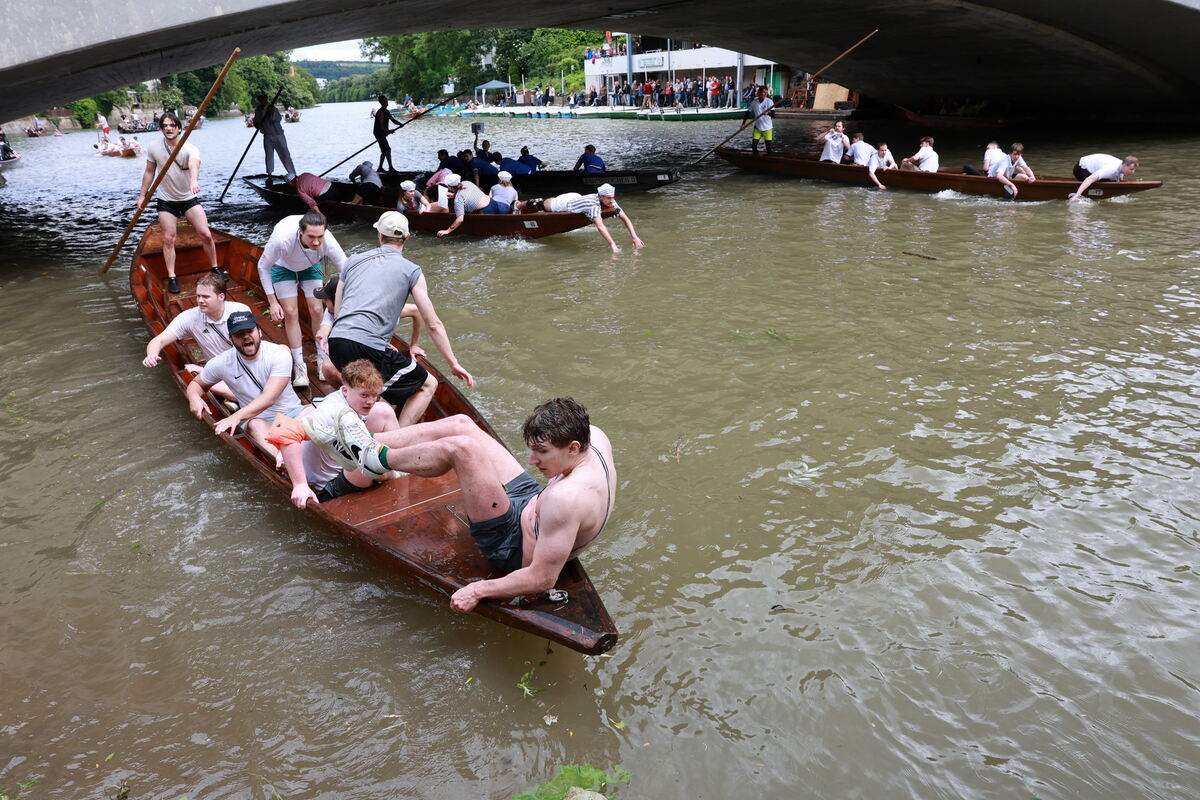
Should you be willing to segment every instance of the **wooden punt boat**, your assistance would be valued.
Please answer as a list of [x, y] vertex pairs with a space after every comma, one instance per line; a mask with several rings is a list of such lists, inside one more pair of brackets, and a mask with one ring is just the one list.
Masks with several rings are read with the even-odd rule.
[[[367, 548], [388, 566], [432, 591], [447, 596], [473, 579], [496, 577], [469, 535], [458, 478], [452, 473], [436, 478], [404, 476], [371, 489], [307, 508], [309, 512]], [[555, 587], [567, 593], [567, 600], [553, 603], [547, 596], [482, 602], [473, 613], [593, 656], [613, 648], [619, 635], [601, 599], [577, 558], [566, 563]], [[173, 316], [194, 305], [195, 281], [209, 269], [200, 241], [190, 226], [181, 223], [176, 246], [180, 294], [167, 294], [159, 225], [149, 226], [134, 255], [130, 276], [133, 299], [152, 336], [162, 332]], [[229, 298], [249, 305], [259, 318], [265, 339], [285, 343], [283, 329], [269, 321], [269, 310], [257, 280], [257, 261], [263, 249], [213, 228], [219, 262], [231, 275]], [[423, 358], [421, 363], [438, 379], [438, 387], [424, 421], [464, 413], [498, 441], [494, 430], [465, 397]], [[273, 462], [242, 434], [219, 437], [285, 499], [290, 497], [290, 484], [274, 469]], [[184, 364], [196, 362], [198, 354], [189, 339], [164, 349], [161, 356], [181, 392], [192, 379]], [[210, 393], [204, 419], [210, 426], [228, 412]], [[304, 399], [325, 394], [310, 368], [311, 389], [299, 392]], [[301, 318], [310, 365], [313, 346], [306, 319]], [[403, 350], [407, 344], [396, 338], [392, 344]]]
[[[523, 198], [552, 196], [569, 192], [585, 194], [594, 192], [598, 186], [608, 182], [622, 192], [650, 190], [680, 181], [681, 171], [677, 168], [665, 168], [626, 170], [614, 170], [599, 174], [587, 174], [570, 170], [540, 170], [534, 173], [514, 175], [512, 183]], [[417, 172], [394, 172], [380, 173], [385, 192], [397, 193], [401, 181], [413, 180], [421, 190], [432, 171]], [[497, 181], [494, 175], [481, 175], [479, 186], [487, 192]], [[470, 176], [463, 175], [464, 179], [471, 180]]]
[[[453, 235], [490, 236], [517, 236], [527, 238], [540, 238], [581, 228], [591, 224], [590, 220], [582, 214], [553, 212], [540, 212], [523, 214], [468, 214]], [[275, 211], [290, 214], [304, 213], [308, 208], [292, 186], [279, 179], [267, 185], [267, 175], [255, 175], [242, 178]], [[319, 208], [326, 216], [336, 219], [356, 219], [374, 223], [385, 211], [395, 210], [396, 192], [385, 187], [380, 205], [353, 204], [339, 201], [319, 199]], [[456, 219], [452, 213], [419, 213], [405, 212], [412, 231], [435, 233], [448, 227]], [[613, 212], [605, 212], [605, 216], [611, 216]]]
[[99, 155], [105, 156], [131, 158], [136, 157], [137, 151], [131, 147], [125, 147], [99, 151]]
[[[747, 170], [794, 177], [819, 179], [854, 184], [874, 188], [866, 166], [817, 161], [816, 155], [788, 153], [756, 155], [750, 151], [719, 147], [715, 153], [730, 163]], [[928, 192], [951, 190], [965, 194], [1009, 199], [999, 181], [989, 177], [964, 174], [960, 168], [946, 167], [935, 173], [909, 170], [891, 169], [875, 173], [887, 188], [900, 188]], [[1039, 176], [1033, 184], [1018, 183], [1019, 193], [1015, 199], [1021, 201], [1065, 200], [1078, 189], [1080, 182], [1072, 177]], [[1161, 187], [1162, 181], [1127, 180], [1123, 181], [1097, 181], [1087, 189], [1088, 199], [1104, 199]]]

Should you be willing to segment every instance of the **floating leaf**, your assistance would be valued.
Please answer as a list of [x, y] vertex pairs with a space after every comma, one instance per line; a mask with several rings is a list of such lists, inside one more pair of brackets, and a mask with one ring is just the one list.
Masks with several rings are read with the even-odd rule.
[[623, 721], [618, 721], [614, 720], [610, 717], [608, 717], [608, 721], [616, 728], [619, 730], [626, 728], [626, 723]]

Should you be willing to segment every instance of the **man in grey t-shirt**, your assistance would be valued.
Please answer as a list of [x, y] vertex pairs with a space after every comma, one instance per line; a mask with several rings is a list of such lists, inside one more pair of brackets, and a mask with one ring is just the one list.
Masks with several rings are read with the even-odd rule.
[[398, 408], [398, 423], [404, 426], [420, 421], [433, 396], [438, 382], [406, 353], [400, 353], [389, 346], [409, 294], [418, 308], [430, 336], [455, 376], [473, 387], [474, 379], [457, 361], [445, 330], [429, 297], [426, 282], [420, 267], [403, 256], [403, 248], [410, 235], [407, 217], [402, 212], [390, 211], [384, 213], [374, 225], [380, 247], [351, 258], [342, 271], [335, 297], [334, 311], [335, 321], [328, 340], [330, 360], [339, 371], [353, 360], [365, 358], [377, 367], [384, 379], [383, 399]]

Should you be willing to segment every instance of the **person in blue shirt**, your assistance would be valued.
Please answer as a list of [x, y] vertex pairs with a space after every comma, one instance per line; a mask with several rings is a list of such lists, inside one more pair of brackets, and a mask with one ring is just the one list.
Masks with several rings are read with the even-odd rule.
[[600, 157], [596, 155], [596, 149], [594, 145], [589, 144], [585, 146], [585, 151], [578, 159], [573, 169], [575, 171], [579, 171], [582, 169], [585, 174], [598, 174], [606, 172], [605, 162]]
[[461, 153], [451, 157], [446, 149], [438, 150], [438, 156], [439, 160], [438, 169], [447, 169], [454, 173], [461, 175], [471, 171], [466, 162], [461, 157]]
[[514, 175], [530, 174], [534, 172], [534, 169], [522, 160], [515, 160], [511, 158], [503, 157], [499, 164], [500, 169]]
[[[530, 154], [528, 146], [523, 146], [520, 151], [520, 156], [517, 160], [521, 163], [529, 167], [531, 171], [535, 171], [544, 167], [544, 163], [535, 156]], [[512, 170], [508, 170], [514, 174], [519, 174]]]

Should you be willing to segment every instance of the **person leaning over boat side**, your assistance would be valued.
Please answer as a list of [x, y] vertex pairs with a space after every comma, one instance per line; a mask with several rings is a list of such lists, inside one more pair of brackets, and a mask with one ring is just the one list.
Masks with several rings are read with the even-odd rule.
[[407, 354], [401, 354], [389, 345], [407, 299], [411, 295], [432, 340], [455, 376], [471, 387], [475, 379], [457, 362], [444, 326], [431, 302], [422, 268], [404, 257], [403, 249], [410, 235], [408, 221], [403, 213], [388, 210], [375, 224], [379, 246], [347, 261], [336, 291], [334, 325], [328, 340], [330, 360], [339, 371], [352, 361], [365, 357], [375, 365], [385, 380], [384, 400], [396, 407], [399, 425], [406, 426], [419, 420], [427, 408], [437, 386], [437, 380]]
[[758, 154], [758, 145], [760, 138], [764, 141], [767, 154], [772, 154], [774, 102], [768, 94], [766, 87], [760, 87], [755, 96], [749, 104], [743, 120], [753, 120], [751, 147], [753, 153]]
[[917, 170], [929, 172], [937, 172], [940, 165], [939, 155], [933, 150], [934, 138], [927, 136], [920, 139], [918, 151], [912, 156], [904, 158], [900, 163], [900, 168], [907, 170]]
[[261, 285], [269, 303], [272, 322], [283, 322], [294, 365], [293, 385], [302, 389], [309, 385], [308, 374], [303, 355], [303, 342], [299, 319], [299, 298], [306, 294], [310, 325], [314, 330], [319, 326], [323, 311], [321, 301], [314, 296], [325, 276], [325, 262], [340, 272], [347, 262], [345, 253], [332, 233], [327, 231], [327, 220], [321, 212], [312, 209], [305, 214], [285, 217], [276, 224], [257, 264]]
[[1020, 142], [1015, 142], [1011, 145], [1009, 155], [1001, 160], [993, 161], [988, 177], [998, 179], [1010, 196], [1016, 198], [1020, 192], [1014, 182], [1034, 183], [1036, 178], [1032, 170], [1026, 163], [1023, 158], [1024, 147]]
[[502, 157], [500, 161], [497, 165], [499, 170], [508, 172], [511, 175], [517, 175], [532, 174], [535, 170], [527, 164], [518, 159], [513, 159], [510, 157]]
[[[186, 338], [191, 338], [198, 346], [206, 362], [233, 346], [227, 335], [227, 324], [229, 315], [238, 311], [250, 311], [249, 307], [239, 302], [226, 300], [226, 283], [222, 277], [211, 272], [201, 276], [197, 281], [194, 293], [196, 305], [177, 314], [163, 331], [148, 342], [145, 356], [142, 362], [145, 367], [153, 367], [159, 363], [162, 349]], [[217, 384], [213, 390], [222, 396], [232, 398], [232, 394], [224, 384]], [[194, 375], [199, 374], [202, 368], [189, 362], [184, 368]]]
[[269, 98], [266, 92], [259, 92], [256, 96], [257, 104], [253, 113], [252, 124], [262, 134], [265, 157], [265, 168], [269, 178], [273, 174], [275, 155], [278, 154], [285, 171], [285, 180], [290, 181], [297, 176], [281, 123], [279, 111]]
[[819, 161], [826, 162], [841, 163], [843, 156], [850, 146], [850, 141], [844, 133], [844, 123], [839, 119], [832, 127], [817, 137], [817, 142], [824, 144]]
[[411, 180], [404, 180], [399, 185], [399, 194], [397, 200], [397, 210], [404, 212], [409, 211], [415, 213], [427, 213], [430, 209], [430, 205], [427, 199], [417, 189], [415, 182]]
[[[322, 301], [323, 311], [320, 325], [313, 334], [316, 352], [316, 362], [318, 379], [336, 387], [341, 385], [340, 373], [329, 359], [328, 352], [329, 348], [328, 339], [334, 324], [334, 305], [337, 287], [340, 281], [340, 276], [335, 274], [320, 287], [314, 291], [314, 296]], [[414, 358], [427, 356], [424, 349], [418, 345], [422, 324], [420, 312], [414, 303], [405, 303], [399, 319], [412, 319], [412, 331], [408, 341], [409, 355]]]
[[538, 158], [530, 154], [528, 146], [522, 146], [520, 150], [520, 155], [517, 160], [529, 167], [533, 173], [540, 169], [544, 168], [545, 164]]
[[275, 417], [266, 435], [267, 441], [279, 450], [292, 485], [291, 500], [296, 507], [303, 509], [309, 502], [320, 503], [370, 488], [374, 485], [376, 477], [398, 477], [396, 473], [380, 476], [366, 474], [361, 468], [344, 469], [340, 462], [310, 440], [305, 432], [302, 420], [310, 417], [324, 425], [333, 425], [342, 413], [353, 413], [373, 435], [398, 429], [395, 416], [386, 403], [378, 403], [383, 387], [383, 380], [378, 371], [368, 360], [360, 359], [348, 364], [341, 373], [342, 381], [339, 389], [325, 396], [315, 403], [296, 407]]
[[349, 181], [356, 186], [356, 195], [349, 201], [353, 204], [377, 205], [383, 185], [382, 180], [371, 161], [367, 160], [356, 166], [349, 175]]
[[857, 132], [853, 136], [849, 151], [849, 155], [854, 165], [867, 166], [871, 157], [877, 150], [869, 144], [865, 143], [863, 132]]
[[609, 244], [614, 254], [620, 253], [620, 248], [607, 230], [603, 220], [603, 212], [614, 209], [629, 232], [634, 248], [644, 247], [644, 242], [638, 237], [631, 219], [615, 201], [615, 188], [607, 183], [597, 187], [596, 194], [582, 195], [575, 193], [568, 193], [544, 199], [534, 199], [517, 203], [518, 213], [531, 213], [540, 211], [557, 212], [580, 213], [590, 218], [602, 236]]
[[483, 599], [538, 594], [554, 587], [565, 564], [598, 538], [614, 509], [617, 481], [611, 442], [602, 430], [591, 424], [586, 408], [568, 396], [541, 403], [524, 422], [522, 433], [530, 452], [528, 462], [550, 480], [542, 490], [510, 452], [463, 414], [371, 436], [356, 415], [343, 412], [333, 427], [310, 423], [304, 426], [311, 441], [324, 448], [348, 468], [359, 466], [378, 475], [395, 469], [425, 478], [456, 471], [471, 532], [481, 552], [503, 577], [472, 582], [452, 594], [451, 607], [469, 613]]
[[[185, 144], [158, 187], [157, 211], [162, 233], [162, 255], [168, 278], [168, 290], [173, 293], [181, 291], [176, 277], [175, 246], [178, 219], [186, 219], [200, 238], [203, 251], [207, 255], [213, 272], [224, 277], [218, 265], [215, 244], [204, 210], [197, 198], [199, 188], [200, 152], [191, 142]], [[147, 195], [158, 170], [166, 164], [181, 135], [179, 118], [172, 112], [165, 112], [160, 119], [159, 125], [163, 136], [146, 147], [146, 164], [137, 203], [139, 209], [144, 209], [148, 200]]]
[[1140, 162], [1136, 156], [1128, 156], [1122, 159], [1106, 154], [1097, 153], [1085, 156], [1080, 159], [1073, 169], [1074, 177], [1082, 182], [1076, 191], [1068, 197], [1068, 203], [1073, 202], [1084, 194], [1091, 185], [1098, 180], [1112, 180], [1121, 181], [1125, 176], [1134, 174]]
[[487, 214], [509, 213], [501, 210], [499, 204], [487, 195], [475, 184], [469, 181], [463, 181], [458, 174], [450, 174], [444, 181], [444, 185], [447, 189], [451, 209], [455, 215], [455, 219], [447, 228], [437, 231], [437, 236], [443, 237], [451, 234], [463, 223], [466, 213]]
[[606, 172], [606, 166], [604, 161], [596, 153], [595, 145], [589, 144], [584, 147], [584, 152], [578, 159], [572, 170], [577, 172], [581, 170], [586, 174], [600, 174]]
[[309, 172], [299, 174], [288, 183], [294, 187], [299, 197], [308, 205], [310, 209], [317, 210], [320, 200], [349, 203], [357, 196], [357, 187], [351, 184], [329, 181]]
[[[395, 171], [391, 156], [391, 149], [387, 137], [395, 130], [401, 128], [401, 123], [394, 117], [388, 109], [388, 98], [382, 94], [377, 97], [380, 106], [375, 112], [373, 120], [373, 135], [380, 149], [379, 167], [382, 171], [386, 162], [388, 171]], [[389, 128], [389, 122], [395, 124], [396, 128]]]
[[285, 347], [269, 341], [264, 341], [254, 314], [249, 311], [235, 311], [228, 316], [227, 331], [232, 347], [209, 360], [195, 379], [189, 383], [186, 392], [191, 412], [200, 420], [207, 409], [203, 394], [223, 381], [241, 407], [215, 423], [215, 433], [233, 435], [241, 424], [257, 444], [275, 458], [277, 467], [282, 464], [280, 452], [265, 439], [270, 423], [276, 416], [300, 405], [301, 401], [290, 385], [292, 362]]
[[518, 197], [518, 193], [512, 185], [512, 175], [506, 171], [500, 171], [497, 175], [498, 182], [489, 190], [489, 198], [496, 203], [500, 213], [506, 214], [513, 213]]
[[895, 169], [898, 165], [889, 150], [887, 143], [881, 142], [873, 152], [867, 164], [869, 176], [879, 189], [886, 190], [887, 188], [879, 179], [876, 173], [879, 170]]

